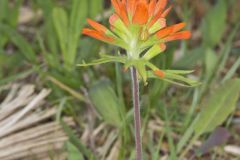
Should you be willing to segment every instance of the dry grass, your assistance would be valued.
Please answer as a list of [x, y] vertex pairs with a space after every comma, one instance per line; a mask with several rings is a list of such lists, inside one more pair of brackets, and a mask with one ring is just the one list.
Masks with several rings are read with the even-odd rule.
[[[8, 92], [4, 97], [2, 93], [1, 97], [3, 96], [3, 100], [0, 106], [0, 160], [33, 159], [42, 159], [40, 160], [48, 159], [53, 155], [54, 159], [61, 160], [59, 159], [64, 159], [67, 157], [63, 151], [64, 147], [64, 142], [69, 139], [64, 132], [62, 128], [54, 119], [56, 112], [55, 107], [49, 107], [45, 101], [46, 97], [50, 94], [50, 90], [46, 89], [42, 89], [38, 94], [33, 85], [24, 85], [15, 84], [7, 86], [0, 88], [1, 93]], [[73, 126], [74, 124], [72, 118], [65, 118], [64, 120], [68, 125]]]

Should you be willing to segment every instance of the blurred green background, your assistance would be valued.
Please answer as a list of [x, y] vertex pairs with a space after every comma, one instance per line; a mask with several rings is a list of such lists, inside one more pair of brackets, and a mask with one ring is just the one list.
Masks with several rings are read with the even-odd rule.
[[[65, 147], [70, 159], [86, 160], [134, 159], [133, 127], [130, 76], [119, 64], [109, 64], [85, 68], [75, 66], [83, 61], [87, 62], [98, 58], [101, 53], [117, 54], [119, 49], [81, 35], [81, 31], [86, 24], [86, 18], [92, 18], [108, 26], [108, 18], [113, 11], [109, 0], [0, 0], [0, 86], [14, 82], [33, 83], [40, 89], [44, 87], [51, 88], [52, 92], [48, 99], [49, 103], [61, 107], [61, 114], [73, 117], [77, 124], [77, 128], [70, 129], [67, 125], [62, 124], [70, 138]], [[186, 69], [196, 71], [188, 76], [203, 83], [197, 88], [186, 88], [175, 86], [159, 80], [150, 80], [148, 86], [141, 85], [141, 104], [143, 144], [145, 159], [158, 160], [166, 155], [171, 160], [178, 159], [181, 154], [185, 154], [186, 149], [198, 140], [204, 143], [208, 138], [217, 126], [223, 125], [232, 136], [226, 143], [240, 146], [240, 134], [239, 130], [240, 108], [238, 101], [239, 97], [240, 83], [238, 78], [240, 73], [240, 34], [239, 30], [240, 20], [239, 8], [240, 0], [171, 0], [175, 7], [167, 19], [168, 25], [183, 21], [188, 24], [187, 28], [192, 31], [193, 37], [187, 41], [169, 42], [167, 51], [154, 59], [154, 63], [162, 69]], [[235, 159], [240, 158], [223, 151], [224, 147], [210, 148], [206, 148], [212, 154], [206, 154], [200, 149], [201, 159]], [[97, 136], [84, 142], [79, 139], [87, 128], [93, 133], [102, 126], [101, 133]], [[188, 154], [187, 156], [191, 157], [196, 155]], [[220, 144], [210, 143], [215, 146]]]

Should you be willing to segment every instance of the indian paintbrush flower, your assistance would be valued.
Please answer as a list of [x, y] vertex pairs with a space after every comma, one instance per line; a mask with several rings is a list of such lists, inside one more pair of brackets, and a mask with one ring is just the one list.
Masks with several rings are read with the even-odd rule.
[[126, 50], [126, 55], [122, 55], [120, 54], [116, 56], [110, 55], [104, 55], [99, 59], [87, 64], [84, 63], [78, 66], [86, 66], [100, 64], [110, 62], [119, 62], [123, 64], [125, 69], [131, 68], [132, 88], [134, 107], [135, 136], [136, 148], [136, 160], [142, 160], [142, 152], [140, 131], [141, 129], [140, 106], [139, 99], [139, 80], [142, 80], [147, 85], [147, 78], [156, 78], [164, 80], [168, 82], [186, 86], [195, 86], [199, 84], [198, 82], [184, 77], [183, 75], [193, 72], [192, 71], [172, 70], [161, 70], [149, 61], [166, 50], [166, 43], [170, 41], [185, 39], [189, 39], [191, 36], [191, 32], [186, 30], [181, 31], [186, 25], [184, 22], [169, 26], [167, 24], [166, 18], [173, 6], [171, 5], [167, 7], [168, 0], [111, 0], [115, 11], [116, 12], [109, 17], [110, 29], [90, 19], [86, 20], [93, 29], [85, 28], [83, 30], [83, 34], [113, 45], [117, 46]]
[[171, 26], [167, 26], [166, 17], [169, 13], [172, 8], [171, 4], [168, 8], [167, 6], [168, 0], [111, 0], [114, 8], [116, 12], [109, 17], [110, 29], [102, 25], [97, 22], [90, 19], [86, 20], [93, 29], [84, 28], [82, 33], [92, 37], [110, 44], [118, 46], [126, 50], [127, 56], [118, 56], [119, 58], [111, 56], [111, 57], [106, 56], [102, 58], [108, 61], [106, 62], [117, 61], [125, 64], [126, 69], [133, 66], [137, 69], [139, 77], [146, 83], [148, 77], [150, 77], [147, 71], [147, 67], [152, 71], [153, 75], [157, 76], [162, 79], [166, 78], [166, 71], [161, 70], [151, 63], [150, 64], [150, 60], [155, 57], [159, 54], [165, 51], [167, 42], [176, 40], [185, 39], [189, 39], [191, 36], [191, 32], [186, 30], [184, 31], [180, 31], [185, 27], [186, 23], [179, 23]]

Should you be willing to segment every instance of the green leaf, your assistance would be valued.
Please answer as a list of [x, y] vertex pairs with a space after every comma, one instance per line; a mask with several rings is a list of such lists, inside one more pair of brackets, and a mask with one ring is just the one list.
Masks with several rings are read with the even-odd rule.
[[135, 65], [136, 68], [138, 73], [141, 77], [145, 85], [147, 84], [147, 74], [145, 64], [140, 61], [137, 61], [137, 63]]
[[165, 49], [166, 48], [165, 45], [161, 45], [157, 44], [158, 45], [155, 45], [148, 50], [143, 57], [144, 59], [149, 60], [155, 57], [159, 54], [163, 52]]
[[[53, 64], [54, 62], [55, 64], [59, 63], [59, 58], [56, 58], [56, 57], [60, 57], [59, 56], [60, 51], [58, 49], [59, 39], [56, 32], [54, 22], [53, 10], [55, 4], [54, 3], [52, 0], [43, 0], [45, 1], [40, 0], [36, 0], [37, 5], [40, 7], [43, 12], [44, 20], [45, 20], [44, 24], [44, 30], [43, 35], [39, 36], [38, 39], [42, 41], [38, 41], [42, 44], [40, 44], [41, 48], [44, 55], [44, 57], [48, 62], [49, 63]], [[55, 58], [55, 60], [52, 59], [52, 57], [55, 57]], [[51, 63], [49, 60], [47, 59], [51, 59]], [[47, 48], [46, 51], [44, 48]], [[51, 55], [51, 56], [48, 55], [52, 54]], [[46, 47], [45, 46], [46, 44]], [[49, 57], [46, 57], [47, 56]]]
[[80, 152], [89, 159], [92, 160], [96, 160], [96, 157], [81, 143], [80, 140], [75, 134], [69, 126], [62, 120], [61, 119], [60, 123], [63, 128], [64, 132], [66, 133], [69, 138], [69, 142], [73, 144], [73, 145], [77, 147]]
[[0, 25], [0, 30], [1, 30], [7, 34], [7, 35], [11, 40], [18, 48], [21, 52], [27, 59], [28, 60], [31, 62], [36, 62], [36, 56], [34, 51], [32, 47], [25, 39], [25, 38], [13, 29], [7, 25], [1, 24]]
[[164, 107], [164, 115], [166, 126], [164, 128], [166, 131], [166, 133], [170, 149], [170, 157], [168, 157], [172, 160], [177, 160], [176, 149], [174, 143], [174, 139], [171, 135], [172, 131], [172, 128], [170, 126], [170, 122], [169, 115], [167, 111], [166, 107]]
[[159, 77], [155, 75], [152, 71], [148, 71], [148, 78], [156, 78], [167, 82], [181, 86], [188, 87], [195, 87], [201, 84], [201, 83], [195, 80], [190, 79], [183, 76], [181, 75], [184, 74], [190, 73], [193, 71], [188, 71], [182, 70], [184, 71], [179, 70], [181, 71], [171, 70], [163, 70], [163, 71], [165, 74], [166, 75], [162, 78]]
[[16, 73], [15, 69], [18, 67], [22, 66], [24, 63], [25, 62], [21, 60], [24, 58], [23, 55], [18, 52], [14, 52], [13, 54], [8, 54], [4, 51], [0, 51], [0, 70], [1, 70], [6, 73], [7, 73], [8, 76], [12, 74], [15, 75]]
[[[8, 41], [9, 40], [7, 35], [5, 34], [7, 33], [1, 33], [0, 43], [0, 45], [1, 51], [7, 43]], [[1, 29], [0, 31], [1, 32]]]
[[32, 68], [23, 72], [18, 73], [11, 76], [9, 76], [0, 80], [0, 85], [6, 84], [11, 82], [26, 78], [26, 77], [30, 75], [36, 71], [36, 70], [35, 66], [34, 68]]
[[[185, 133], [183, 137], [180, 141], [177, 146], [177, 153], [181, 153], [180, 158], [182, 158], [189, 150], [197, 139], [204, 133], [210, 132], [214, 130], [217, 126], [221, 125], [234, 110], [240, 93], [240, 79], [233, 79], [235, 80], [230, 80], [223, 84], [222, 86], [215, 90], [208, 100], [203, 102], [201, 106], [203, 108], [200, 114], [195, 118], [190, 126]], [[180, 152], [184, 146], [184, 145], [188, 144], [183, 152]]]
[[77, 48], [81, 33], [82, 29], [83, 28], [85, 24], [85, 20], [87, 16], [88, 10], [88, 0], [72, 0], [72, 6], [71, 10], [69, 26], [67, 47], [68, 52], [64, 52], [64, 60], [66, 64], [66, 65], [70, 65], [70, 67], [73, 67], [76, 58]]
[[198, 47], [200, 48], [195, 48], [190, 51], [187, 52], [181, 59], [176, 62], [176, 64], [174, 64], [174, 68], [188, 69], [193, 68], [194, 68], [194, 67], [197, 63], [201, 62], [204, 57], [203, 55], [205, 54], [205, 49], [202, 47]]
[[89, 12], [91, 13], [89, 13], [91, 18], [95, 18], [97, 15], [103, 11], [103, 4], [104, 4], [103, 0], [88, 0], [90, 6], [89, 9], [90, 7]]
[[95, 106], [97, 111], [99, 112], [102, 117], [106, 122], [115, 126], [119, 127], [122, 125], [121, 110], [122, 110], [121, 106], [122, 106], [119, 101], [117, 96], [112, 87], [108, 81], [100, 81], [94, 85], [90, 90], [89, 94], [91, 101], [94, 105]]
[[84, 159], [81, 153], [76, 146], [72, 144], [72, 143], [68, 141], [66, 144], [66, 145], [68, 152], [68, 160], [84, 160]]
[[[50, 67], [55, 68], [60, 68], [61, 66], [61, 65], [58, 58], [55, 58], [59, 56], [56, 55], [56, 51], [55, 53], [51, 52], [48, 52], [45, 45], [43, 37], [38, 34], [37, 37], [39, 44], [39, 46], [41, 49], [43, 56]], [[49, 38], [51, 39], [54, 37]]]
[[233, 65], [225, 76], [223, 80], [221, 81], [224, 82], [225, 82], [234, 76], [234, 75], [238, 69], [240, 65], [240, 56], [239, 56], [235, 63]]
[[219, 59], [219, 63], [217, 67], [217, 76], [215, 77], [220, 77], [220, 74], [222, 70], [223, 70], [226, 65], [228, 59], [230, 55], [231, 51], [233, 47], [234, 39], [237, 35], [237, 33], [239, 30], [240, 26], [240, 22], [238, 22], [233, 28], [230, 33], [226, 40], [226, 41], [223, 48], [221, 52], [221, 55]]
[[10, 10], [8, 17], [9, 25], [13, 26], [11, 27], [16, 27], [18, 22], [19, 12], [20, 14], [19, 10], [23, 2], [23, 0], [17, 0], [14, 5]]
[[11, 6], [8, 0], [0, 0], [0, 22], [3, 21], [5, 22], [3, 23], [10, 25], [12, 27], [16, 27], [18, 21], [19, 9], [20, 8], [23, 1], [24, 0], [18, 0], [14, 2], [13, 3]]
[[45, 1], [41, 0], [36, 0], [37, 5], [40, 7], [41, 7], [42, 10], [45, 18], [49, 18], [46, 16], [50, 16], [53, 8], [54, 6], [54, 4], [52, 0], [43, 0]]
[[127, 59], [127, 57], [121, 56], [123, 57], [117, 56], [112, 56], [106, 55], [102, 55], [100, 59], [94, 60], [90, 63], [87, 63], [83, 62], [83, 64], [79, 64], [76, 66], [84, 67], [96, 65], [102, 64], [106, 63], [113, 62], [125, 63]]
[[[205, 76], [205, 82], [204, 82], [202, 87], [201, 88], [201, 94], [205, 93], [211, 84], [218, 80], [220, 78], [221, 80], [221, 75], [222, 71], [226, 65], [226, 63], [229, 57], [231, 52], [234, 39], [234, 38], [237, 34], [237, 32], [240, 26], [240, 23], [239, 23], [235, 25], [231, 31], [231, 32], [227, 38], [225, 43], [224, 46], [220, 52], [220, 57], [218, 59], [217, 65], [216, 63], [214, 70], [213, 68], [212, 71], [211, 75]], [[208, 60], [209, 65], [212, 65], [211, 59]], [[214, 59], [213, 62], [215, 61]]]
[[211, 8], [211, 9], [204, 20], [202, 25], [203, 39], [205, 45], [210, 47], [214, 47], [217, 43], [218, 44], [222, 37], [225, 31], [227, 21], [227, 10], [228, 6], [226, 2], [226, 0], [222, 0], [218, 2], [214, 8]]
[[173, 74], [178, 74], [183, 75], [190, 74], [194, 72], [194, 70], [165, 70], [165, 72]]
[[0, 0], [0, 21], [2, 21], [6, 19], [8, 15], [9, 8], [8, 4], [8, 0]]
[[[57, 33], [58, 39], [60, 46], [62, 54], [65, 55], [67, 54], [67, 44], [66, 46], [68, 39], [68, 19], [67, 14], [64, 9], [57, 7], [53, 9], [53, 21], [55, 29]], [[63, 57], [64, 59], [67, 57]]]
[[237, 101], [239, 97], [240, 89], [240, 79], [234, 79], [236, 80], [231, 80], [224, 83], [221, 87], [214, 91], [212, 96], [209, 98], [208, 102], [203, 103], [201, 107], [204, 107], [202, 111], [198, 117], [198, 121], [196, 122], [194, 126], [195, 134], [200, 135], [203, 133], [210, 132], [223, 123], [230, 114], [234, 111], [236, 104]]
[[218, 62], [218, 58], [214, 50], [209, 49], [206, 51], [205, 58], [206, 71], [205, 75], [207, 76], [205, 76], [207, 79], [211, 77], [215, 70], [217, 62]]

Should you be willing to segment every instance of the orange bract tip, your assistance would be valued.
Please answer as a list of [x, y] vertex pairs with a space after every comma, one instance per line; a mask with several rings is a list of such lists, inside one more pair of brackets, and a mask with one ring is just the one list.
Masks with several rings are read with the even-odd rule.
[[179, 31], [183, 28], [184, 28], [186, 24], [184, 23], [178, 23], [180, 24], [176, 24], [169, 27], [167, 27], [157, 32], [157, 34], [156, 34], [159, 39], [163, 38]]
[[167, 23], [166, 25], [166, 19], [165, 18], [161, 18], [159, 19], [153, 24], [152, 25], [153, 20], [152, 22], [148, 24], [149, 31], [150, 33], [154, 33], [166, 27]]
[[126, 8], [126, 3], [125, 5], [122, 1], [122, 3], [119, 3], [119, 6], [120, 10], [119, 15], [124, 23], [127, 25], [129, 24], [129, 21]]
[[140, 24], [138, 25], [142, 25], [146, 23], [147, 23], [149, 17], [148, 12], [148, 10], [147, 3], [143, 1], [139, 1], [137, 4], [135, 13], [134, 14], [133, 19], [133, 23]]
[[156, 5], [156, 0], [151, 0], [149, 4], [148, 10], [149, 14], [149, 17], [152, 17], [154, 14], [155, 9]]
[[134, 14], [135, 10], [135, 8], [137, 0], [128, 0], [127, 7], [128, 14], [129, 12], [132, 16]]
[[110, 15], [109, 22], [113, 27], [115, 22], [115, 21], [119, 19], [119, 18], [116, 14], [113, 14], [111, 17]]
[[161, 51], [165, 51], [167, 47], [166, 44], [162, 43], [159, 44]]
[[161, 78], [162, 78], [166, 75], [165, 74], [162, 70], [158, 69], [159, 70], [155, 70], [154, 73], [155, 75]]
[[169, 0], [159, 0], [156, 5], [155, 14], [157, 14], [161, 15], [161, 14], [166, 6], [168, 1]]
[[107, 36], [104, 34], [98, 31], [86, 28], [85, 27], [82, 31], [82, 34], [92, 37], [99, 40], [112, 43], [114, 40], [112, 37]]
[[160, 18], [159, 20], [159, 24], [163, 27], [162, 28], [166, 27], [167, 23], [166, 24], [166, 19], [162, 18]]
[[104, 26], [98, 23], [97, 22], [90, 19], [87, 19], [87, 22], [96, 30], [100, 32], [105, 33], [107, 30], [108, 29]]
[[120, 12], [120, 10], [118, 0], [111, 0], [113, 6], [117, 14], [121, 13]]
[[169, 27], [165, 28], [157, 32], [156, 35], [159, 39], [163, 38], [167, 36], [173, 32], [173, 29]]
[[173, 5], [172, 5], [166, 9], [162, 14], [161, 17], [165, 18], [169, 13], [173, 7]]
[[178, 32], [174, 34], [169, 36], [164, 39], [166, 42], [175, 40], [188, 39], [191, 37], [191, 32], [189, 31], [181, 31], [183, 32]]
[[186, 23], [182, 22], [182, 23], [175, 24], [175, 25], [169, 27], [172, 27], [173, 31], [174, 32], [178, 32], [179, 31], [186, 26]]
[[166, 14], [164, 11], [165, 6], [166, 7], [168, 1], [166, 0], [160, 0], [156, 3], [155, 8], [153, 12], [152, 17], [152, 18], [149, 25], [150, 27], [160, 18], [164, 16], [162, 16], [164, 12]]

